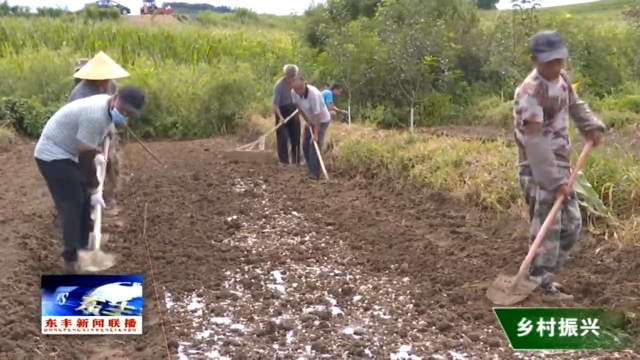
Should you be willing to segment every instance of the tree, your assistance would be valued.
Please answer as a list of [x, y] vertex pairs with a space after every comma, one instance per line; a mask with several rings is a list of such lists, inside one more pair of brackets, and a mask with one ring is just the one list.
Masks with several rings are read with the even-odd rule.
[[364, 17], [370, 19], [375, 16], [379, 6], [382, 2], [382, 0], [327, 0], [327, 9], [332, 19], [335, 16], [342, 19], [346, 13], [348, 21], [353, 21]]
[[331, 69], [331, 75], [341, 81], [347, 91], [348, 111], [348, 115], [349, 125], [351, 122], [351, 113], [352, 95], [353, 91], [365, 83], [372, 69], [371, 61], [375, 59], [370, 55], [377, 53], [377, 40], [374, 33], [366, 30], [365, 26], [367, 21], [366, 19], [360, 19], [355, 21], [351, 21], [348, 25], [335, 27], [327, 30], [327, 36], [325, 42], [325, 49], [328, 59], [333, 67]]
[[499, 2], [499, 0], [476, 0], [476, 5], [478, 9], [485, 10], [493, 10], [497, 9], [497, 5]]
[[633, 45], [631, 46], [633, 53], [634, 62], [633, 73], [633, 78], [636, 82], [640, 77], [640, 5], [638, 5], [634, 8], [629, 10], [624, 13], [625, 17], [630, 26], [632, 31]]
[[447, 28], [448, 17], [455, 16], [455, 11], [451, 11], [456, 4], [445, 0], [394, 0], [383, 3], [377, 16], [379, 38], [388, 53], [388, 74], [394, 81], [402, 93], [410, 102], [410, 128], [412, 132], [415, 124], [415, 109], [418, 103], [423, 102], [436, 85], [440, 84], [454, 74], [451, 69], [461, 48], [453, 42], [455, 34], [450, 33]]
[[539, 25], [538, 9], [540, 6], [540, 0], [511, 0], [513, 14], [519, 18], [519, 24], [524, 33], [524, 36], [529, 37], [533, 36], [537, 32]]

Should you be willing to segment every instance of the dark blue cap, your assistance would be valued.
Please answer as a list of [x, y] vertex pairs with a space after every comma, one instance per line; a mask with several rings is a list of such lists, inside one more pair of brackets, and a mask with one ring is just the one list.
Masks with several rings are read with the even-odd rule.
[[543, 63], [558, 59], [564, 59], [568, 57], [568, 51], [559, 33], [555, 31], [541, 31], [530, 38], [530, 44], [531, 54], [535, 56], [537, 61]]
[[132, 86], [125, 86], [117, 91], [118, 97], [121, 102], [127, 107], [127, 110], [139, 116], [139, 114], [143, 107], [145, 102], [145, 95], [144, 91], [136, 87]]

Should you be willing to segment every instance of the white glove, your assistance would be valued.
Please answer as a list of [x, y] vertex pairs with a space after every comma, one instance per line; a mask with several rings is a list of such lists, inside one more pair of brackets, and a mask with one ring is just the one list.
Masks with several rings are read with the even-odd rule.
[[102, 208], [106, 208], [105, 202], [100, 194], [96, 193], [91, 196], [91, 204], [94, 208], [95, 207], [99, 204]]
[[106, 160], [102, 154], [97, 154], [94, 159], [94, 160], [96, 167], [102, 167], [106, 164]]

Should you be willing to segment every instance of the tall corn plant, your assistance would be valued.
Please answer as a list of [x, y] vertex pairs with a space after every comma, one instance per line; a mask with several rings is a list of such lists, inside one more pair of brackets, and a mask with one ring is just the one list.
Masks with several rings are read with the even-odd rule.
[[[614, 217], [610, 209], [605, 206], [599, 195], [588, 181], [583, 171], [579, 171], [574, 184], [574, 189], [578, 196], [580, 204], [587, 209], [588, 213], [603, 217], [609, 221], [614, 220]], [[575, 139], [575, 128], [572, 121], [570, 124], [570, 134], [571, 142], [573, 143]], [[574, 83], [572, 86], [575, 92], [579, 87], [579, 83]]]

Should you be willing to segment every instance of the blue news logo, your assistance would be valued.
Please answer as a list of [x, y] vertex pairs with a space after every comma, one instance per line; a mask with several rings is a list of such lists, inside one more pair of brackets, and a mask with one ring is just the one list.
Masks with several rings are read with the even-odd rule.
[[[79, 286], [61, 286], [59, 279], [50, 280], [51, 284], [47, 289], [43, 287], [42, 296], [42, 316], [141, 316], [143, 305], [143, 288], [141, 276], [100, 276], [93, 275], [89, 280], [85, 278], [78, 282]], [[122, 280], [135, 280], [133, 281], [120, 281]], [[72, 285], [75, 281], [70, 281]]]

